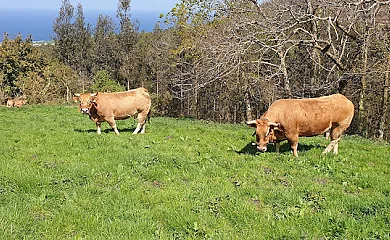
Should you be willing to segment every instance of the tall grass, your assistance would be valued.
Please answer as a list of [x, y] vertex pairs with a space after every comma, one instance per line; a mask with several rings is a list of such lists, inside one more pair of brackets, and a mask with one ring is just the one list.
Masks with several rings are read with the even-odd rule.
[[65, 106], [28, 106], [18, 109], [0, 108], [0, 131], [1, 135], [0, 154], [0, 239], [61, 239], [65, 238], [106, 239], [280, 239], [334, 239], [390, 239], [390, 145], [383, 142], [375, 142], [355, 136], [345, 136], [339, 144], [339, 155], [321, 155], [328, 142], [323, 137], [300, 138], [299, 158], [293, 157], [287, 144], [282, 145], [281, 154], [276, 154], [270, 146], [270, 152], [262, 154], [256, 153], [251, 145], [253, 130], [243, 125], [218, 124], [205, 121], [196, 121], [188, 119], [152, 118], [144, 135], [131, 135], [136, 123], [133, 119], [117, 122], [120, 135], [116, 136], [107, 124], [103, 124], [103, 131], [101, 135], [96, 134], [95, 124], [86, 117], [78, 113], [76, 108]]

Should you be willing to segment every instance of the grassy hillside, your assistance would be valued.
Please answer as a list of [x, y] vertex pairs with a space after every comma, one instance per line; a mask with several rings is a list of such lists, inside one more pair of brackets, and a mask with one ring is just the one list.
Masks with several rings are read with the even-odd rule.
[[27, 106], [20, 109], [8, 109], [0, 106], [0, 131], [1, 135], [0, 154], [0, 239], [51, 239], [74, 238], [99, 239], [253, 239], [286, 238], [321, 239], [338, 238], [347, 239], [390, 238], [390, 144], [371, 141], [354, 136], [347, 136], [339, 143], [339, 155], [321, 155], [322, 151], [328, 142], [323, 137], [301, 138], [298, 158], [293, 157], [286, 143], [282, 145], [282, 154], [275, 154], [270, 146], [270, 152], [262, 154], [256, 153], [251, 145], [253, 130], [244, 125], [227, 125], [186, 119], [152, 118], [144, 135], [131, 135], [136, 124], [133, 119], [117, 122], [120, 133], [117, 137], [105, 122], [102, 134], [97, 136], [95, 124], [85, 116], [78, 113], [76, 108], [64, 106]]

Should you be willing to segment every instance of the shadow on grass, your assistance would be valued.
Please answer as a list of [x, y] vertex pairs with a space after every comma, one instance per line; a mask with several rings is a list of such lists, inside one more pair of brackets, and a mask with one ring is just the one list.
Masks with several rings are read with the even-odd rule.
[[[95, 129], [81, 129], [75, 128], [74, 130], [75, 132], [86, 133], [97, 132], [97, 131], [96, 127]], [[136, 129], [134, 128], [121, 128], [123, 129], [118, 128], [119, 133], [130, 132], [132, 132]], [[102, 129], [102, 133], [112, 133], [110, 132], [114, 133], [114, 130], [111, 128], [104, 128], [106, 129]]]
[[[257, 151], [256, 146], [253, 146], [251, 141], [251, 143], [249, 143], [245, 146], [239, 151], [234, 151], [238, 154], [242, 154], [255, 155], [261, 153], [260, 151]], [[310, 150], [314, 148], [324, 148], [318, 144], [308, 144], [300, 143], [298, 146], [298, 151], [301, 152], [305, 152]], [[285, 141], [280, 144], [280, 153], [291, 152], [291, 149], [289, 144]], [[267, 149], [268, 147], [267, 152], [274, 152], [276, 151], [275, 146], [274, 144], [268, 144]]]

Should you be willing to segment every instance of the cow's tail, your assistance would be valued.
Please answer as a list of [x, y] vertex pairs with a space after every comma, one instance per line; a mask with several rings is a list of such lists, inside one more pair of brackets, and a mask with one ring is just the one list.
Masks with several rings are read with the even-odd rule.
[[151, 109], [149, 109], [149, 111], [147, 115], [147, 119], [149, 125], [150, 123], [151, 113]]

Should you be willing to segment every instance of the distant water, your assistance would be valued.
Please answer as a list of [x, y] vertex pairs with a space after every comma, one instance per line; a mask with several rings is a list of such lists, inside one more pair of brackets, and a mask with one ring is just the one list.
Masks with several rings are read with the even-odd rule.
[[[53, 37], [53, 32], [52, 30], [54, 21], [59, 16], [59, 10], [32, 10], [28, 9], [24, 10], [20, 9], [0, 9], [0, 41], [3, 40], [3, 36], [4, 32], [7, 32], [10, 38], [14, 39], [17, 34], [20, 33], [24, 39], [31, 34], [34, 41], [47, 40], [51, 40]], [[144, 31], [148, 32], [152, 31], [156, 23], [159, 19], [159, 14], [162, 12], [154, 11], [135, 11], [131, 10], [132, 20], [138, 19], [139, 23], [140, 31]], [[84, 10], [85, 21], [94, 27], [98, 18], [99, 14], [108, 15], [117, 23], [116, 13], [115, 11], [105, 12]]]

